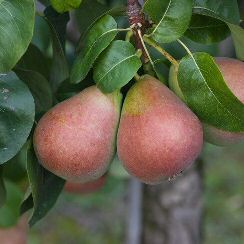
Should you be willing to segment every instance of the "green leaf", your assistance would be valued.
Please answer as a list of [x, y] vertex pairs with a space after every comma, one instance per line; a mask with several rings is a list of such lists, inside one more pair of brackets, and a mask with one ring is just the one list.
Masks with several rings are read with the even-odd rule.
[[47, 79], [49, 79], [49, 69], [50, 71], [49, 64], [49, 59], [45, 57], [38, 47], [37, 48], [34, 44], [30, 44], [27, 50], [20, 60], [19, 61], [17, 65], [18, 68], [21, 68], [27, 70], [31, 70], [36, 71], [41, 74]]
[[51, 33], [52, 41], [53, 55], [51, 68], [50, 73], [50, 83], [53, 91], [56, 92], [59, 86], [63, 81], [69, 77], [69, 69], [67, 60], [64, 51], [64, 40], [66, 26], [68, 21], [68, 16], [64, 14], [65, 15], [61, 15], [53, 16], [54, 14], [50, 8], [47, 8], [45, 11], [46, 16], [46, 20], [49, 25]]
[[205, 1], [199, 0], [195, 0], [194, 3], [192, 20], [189, 28], [185, 34], [187, 37], [194, 41], [202, 43], [207, 44], [218, 42], [224, 39], [229, 35], [228, 24], [235, 24], [239, 25], [240, 17], [239, 12], [238, 5], [236, 0], [232, 1], [226, 0], [221, 1], [215, 0], [209, 0]]
[[6, 75], [0, 75], [0, 164], [7, 161], [16, 155], [26, 141], [28, 136], [30, 132], [34, 121], [35, 111], [35, 107], [34, 100], [27, 86], [21, 81], [18, 78], [12, 71]]
[[108, 6], [104, 5], [100, 3], [96, 0], [83, 0], [83, 1], [79, 9], [75, 10], [75, 15], [79, 30], [82, 36], [84, 34], [89, 27], [90, 26], [101, 16], [109, 10]]
[[28, 187], [28, 188], [25, 194], [22, 202], [20, 208], [20, 212], [21, 216], [23, 214], [34, 207], [34, 204], [32, 195], [31, 191], [31, 187]]
[[36, 114], [40, 113], [45, 112], [51, 108], [52, 106], [52, 91], [49, 83], [44, 76], [43, 76], [39, 73], [35, 71], [22, 69], [15, 69], [15, 71], [18, 76], [29, 88], [34, 98], [35, 102], [35, 106]]
[[188, 105], [204, 123], [206, 123], [227, 131], [240, 132], [244, 132], [244, 106], [231, 92], [225, 82], [221, 73], [213, 59], [209, 54], [203, 53], [196, 53], [192, 56], [187, 56], [180, 61], [178, 75], [178, 80], [181, 91], [182, 91]]
[[202, 14], [200, 15], [205, 15], [222, 20], [223, 21], [228, 22], [234, 24], [239, 24], [240, 18], [238, 6], [237, 1], [235, 0], [229, 1], [231, 0], [220, 0], [222, 1], [216, 0], [195, 0], [194, 2], [193, 13]]
[[79, 7], [82, 1], [83, 0], [51, 0], [51, 3], [53, 7], [57, 12], [62, 13], [66, 12]]
[[117, 40], [112, 43], [101, 55], [98, 59], [94, 68], [94, 72], [93, 76], [95, 81], [97, 85], [103, 92], [108, 93], [112, 92], [122, 87], [130, 81], [136, 73], [141, 66], [141, 61], [136, 52], [132, 44], [125, 41]]
[[231, 31], [234, 44], [236, 52], [237, 57], [241, 60], [244, 61], [244, 29], [238, 25], [228, 24], [229, 27]]
[[5, 178], [12, 181], [13, 182], [19, 182], [24, 180], [27, 179], [26, 169], [27, 161], [27, 151], [29, 143], [30, 143], [29, 140], [28, 140], [17, 154], [17, 155], [10, 160], [5, 164], [3, 166], [3, 174], [4, 178]]
[[27, 168], [28, 176], [31, 188], [34, 205], [33, 212], [29, 222], [30, 226], [32, 226], [46, 215], [56, 202], [58, 197], [62, 190], [64, 185], [65, 181], [50, 172], [46, 170], [39, 164], [34, 152], [33, 147], [30, 147], [28, 153]]
[[192, 0], [147, 0], [143, 8], [145, 13], [147, 13], [156, 24], [156, 26], [153, 30], [148, 36], [160, 43], [167, 43], [172, 42], [176, 40], [182, 36], [189, 26], [192, 13]]
[[12, 226], [16, 224], [19, 218], [19, 213], [20, 205], [23, 195], [22, 190], [21, 192], [20, 187], [13, 183], [7, 180], [5, 180], [5, 185], [7, 194], [7, 198], [5, 203], [1, 209], [0, 207], [0, 228], [7, 228]]
[[71, 83], [78, 83], [83, 80], [91, 68], [93, 64], [100, 54], [111, 42], [115, 37], [118, 32], [117, 28], [117, 24], [113, 17], [109, 15], [105, 15], [97, 21], [89, 31], [86, 36], [87, 37], [83, 40], [84, 45], [83, 49], [78, 56], [75, 61], [71, 71], [71, 78], [70, 76]]
[[196, 42], [197, 42], [205, 44], [209, 44], [219, 42], [223, 40], [230, 35], [230, 32], [228, 27], [226, 23], [217, 19], [215, 19], [211, 17], [197, 14], [193, 14], [190, 25], [184, 35]]
[[11, 70], [26, 50], [31, 40], [33, 33], [34, 26], [35, 6], [33, 0], [0, 0], [0, 28], [1, 32], [0, 39], [0, 73], [5, 73]]
[[4, 167], [0, 166], [0, 208], [5, 204], [6, 198], [6, 191], [4, 182], [3, 177], [3, 168]]

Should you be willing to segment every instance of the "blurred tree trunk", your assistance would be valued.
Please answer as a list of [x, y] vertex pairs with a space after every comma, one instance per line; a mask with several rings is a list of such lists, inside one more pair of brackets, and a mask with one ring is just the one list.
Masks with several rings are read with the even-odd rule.
[[174, 180], [155, 186], [144, 186], [143, 199], [143, 221], [142, 244], [197, 244], [201, 243], [202, 192], [203, 192], [201, 161], [195, 162], [195, 166], [185, 172]]

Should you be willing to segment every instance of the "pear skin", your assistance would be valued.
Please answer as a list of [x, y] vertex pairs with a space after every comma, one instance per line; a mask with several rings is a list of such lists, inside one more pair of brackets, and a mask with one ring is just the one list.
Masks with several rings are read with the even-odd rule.
[[36, 152], [39, 162], [48, 170], [68, 181], [83, 183], [93, 181], [101, 177], [107, 170], [114, 156], [116, 135], [117, 131], [120, 114], [121, 98], [121, 94], [117, 91], [110, 94], [103, 94], [96, 86], [92, 86], [82, 91], [78, 94], [56, 105], [41, 118], [35, 130], [33, 139], [35, 152]]
[[145, 75], [131, 88], [127, 94], [123, 107], [118, 133], [117, 142], [117, 153], [125, 168], [130, 174], [136, 177], [145, 183], [152, 184], [158, 184], [164, 180], [175, 176], [193, 163], [201, 151], [203, 143], [203, 133], [201, 124], [196, 116], [178, 97], [159, 81], [153, 77]]

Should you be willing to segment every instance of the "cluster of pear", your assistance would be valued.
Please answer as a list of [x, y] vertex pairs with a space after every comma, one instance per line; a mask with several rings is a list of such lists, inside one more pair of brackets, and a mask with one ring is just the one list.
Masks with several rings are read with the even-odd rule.
[[[95, 85], [87, 88], [75, 96], [56, 105], [41, 118], [35, 130], [34, 137], [34, 147], [39, 161], [45, 168], [68, 181], [83, 183], [94, 181], [105, 174], [114, 156], [116, 145], [118, 156], [124, 167], [129, 173], [145, 183], [152, 184], [157, 184], [166, 179], [176, 176], [193, 163], [200, 153], [203, 145], [203, 126], [196, 116], [169, 88], [153, 77], [145, 75], [130, 88], [123, 103], [122, 112], [120, 112], [122, 97], [119, 91], [109, 94], [103, 94]], [[236, 84], [230, 82], [230, 87], [237, 96], [244, 100], [243, 84], [239, 84], [238, 72], [243, 72], [243, 67], [228, 59], [219, 59], [218, 63], [227, 81], [235, 80]], [[206, 128], [219, 140], [233, 140], [244, 136], [227, 132], [223, 132], [215, 128]], [[236, 94], [234, 90], [238, 90], [242, 94]], [[237, 73], [233, 74], [233, 69]]]

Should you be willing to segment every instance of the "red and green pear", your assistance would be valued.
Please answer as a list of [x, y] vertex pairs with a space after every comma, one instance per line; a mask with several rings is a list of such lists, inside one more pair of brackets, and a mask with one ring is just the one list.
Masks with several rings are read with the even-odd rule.
[[126, 170], [131, 174], [145, 183], [152, 184], [157, 184], [168, 178], [174, 177], [179, 174], [192, 164], [201, 152], [203, 141], [203, 133], [201, 123], [193, 112], [170, 90], [158, 80], [146, 74], [131, 88], [127, 94], [123, 107], [118, 133], [117, 144], [117, 150], [118, 156]]
[[113, 159], [115, 151], [115, 144], [116, 136], [120, 114], [121, 99], [121, 95], [119, 91], [109, 94], [103, 94], [95, 85], [82, 91], [78, 94], [56, 105], [42, 117], [37, 126], [34, 133], [34, 148], [39, 161], [46, 169], [68, 181], [83, 183], [93, 181], [101, 177], [108, 169], [110, 163]]
[[104, 186], [106, 182], [107, 176], [106, 174], [104, 175], [98, 179], [97, 180], [85, 183], [69, 182], [71, 181], [66, 182], [65, 187], [64, 185], [64, 190], [69, 193], [76, 194], [82, 194], [80, 195], [92, 193], [96, 192], [100, 190], [104, 187]]

